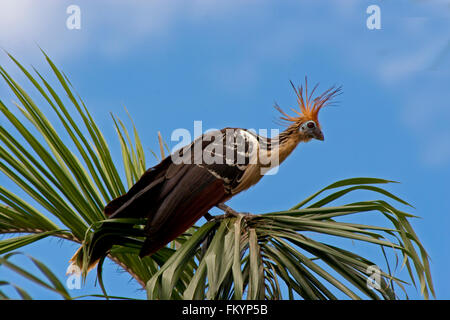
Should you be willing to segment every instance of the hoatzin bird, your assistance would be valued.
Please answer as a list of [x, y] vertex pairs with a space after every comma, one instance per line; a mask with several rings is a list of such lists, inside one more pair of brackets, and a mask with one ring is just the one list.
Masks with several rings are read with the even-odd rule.
[[[178, 150], [155, 166], [146, 171], [127, 193], [109, 202], [103, 210], [107, 218], [146, 218], [145, 240], [140, 251], [140, 257], [151, 255], [184, 232], [203, 216], [209, 215], [208, 211], [215, 206], [222, 204], [237, 194], [257, 183], [271, 166], [281, 164], [300, 142], [307, 142], [312, 139], [325, 140], [318, 119], [318, 112], [325, 106], [329, 105], [334, 97], [340, 93], [341, 88], [332, 87], [314, 98], [317, 84], [308, 95], [307, 81], [304, 87], [297, 88], [291, 83], [297, 96], [299, 110], [292, 109], [295, 115], [289, 115], [275, 104], [275, 108], [282, 114], [281, 118], [287, 128], [274, 138], [263, 137], [249, 130], [238, 128], [227, 128], [206, 133], [187, 146]], [[107, 254], [114, 244], [106, 237], [94, 246], [87, 266], [88, 271], [95, 266], [99, 259]], [[82, 246], [71, 259], [72, 264], [81, 268], [83, 263], [82, 254]]]

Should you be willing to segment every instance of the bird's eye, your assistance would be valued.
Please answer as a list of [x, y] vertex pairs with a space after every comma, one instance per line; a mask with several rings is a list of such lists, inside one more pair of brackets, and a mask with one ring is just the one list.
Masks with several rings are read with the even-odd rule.
[[315, 127], [315, 126], [314, 122], [309, 122], [308, 124], [307, 122], [307, 127], [311, 129]]

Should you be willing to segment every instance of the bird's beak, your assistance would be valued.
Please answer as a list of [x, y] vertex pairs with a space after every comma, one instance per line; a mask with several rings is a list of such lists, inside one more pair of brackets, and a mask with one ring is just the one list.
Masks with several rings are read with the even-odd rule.
[[319, 128], [316, 128], [313, 133], [313, 137], [318, 140], [323, 141], [324, 141], [324, 136], [322, 132]]

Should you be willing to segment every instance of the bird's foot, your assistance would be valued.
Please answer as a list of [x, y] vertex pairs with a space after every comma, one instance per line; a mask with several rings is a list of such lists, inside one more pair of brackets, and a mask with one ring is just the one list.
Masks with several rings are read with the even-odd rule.
[[221, 203], [217, 205], [218, 208], [225, 212], [227, 216], [235, 216], [235, 217], [239, 216], [239, 212], [236, 211], [230, 207], [223, 203]]
[[218, 220], [231, 217], [238, 217], [244, 215], [245, 217], [249, 217], [253, 215], [247, 212], [238, 212], [223, 203], [219, 203], [216, 207], [220, 209], [226, 213], [222, 215], [213, 216], [208, 213], [205, 217], [208, 221], [213, 220]]

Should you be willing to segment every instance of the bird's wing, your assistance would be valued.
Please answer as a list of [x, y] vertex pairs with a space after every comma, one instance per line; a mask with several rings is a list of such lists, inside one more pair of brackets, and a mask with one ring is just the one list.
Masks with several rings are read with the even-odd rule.
[[[253, 170], [252, 159], [254, 155], [249, 149], [254, 138], [242, 129], [225, 128], [221, 130], [206, 133], [189, 145], [175, 152], [178, 158], [171, 156], [163, 160], [160, 164], [148, 170], [134, 186], [124, 195], [110, 202], [105, 209], [105, 214], [110, 217], [144, 217], [148, 218], [146, 229], [147, 238], [141, 250], [141, 257], [153, 253], [188, 229], [211, 208], [219, 203], [227, 200], [234, 194], [233, 190], [242, 190], [242, 182], [249, 185], [249, 172]], [[180, 162], [181, 157], [185, 162]]]
[[[138, 210], [131, 210], [138, 205], [140, 201], [149, 200], [144, 196], [154, 193], [159, 186], [164, 182], [166, 173], [172, 164], [169, 156], [153, 168], [148, 169], [134, 185], [130, 189], [127, 193], [113, 200], [106, 205], [104, 209], [104, 214], [109, 218], [116, 218], [125, 216], [130, 217], [140, 217], [145, 216], [137, 211]], [[135, 211], [133, 215], [130, 211]]]
[[172, 178], [175, 182], [174, 187], [161, 198], [156, 211], [149, 219], [145, 230], [147, 237], [141, 249], [140, 256], [145, 256], [155, 252], [191, 227], [197, 220], [203, 216], [214, 206], [228, 198], [228, 195], [224, 188], [223, 182], [211, 174], [205, 169], [193, 164], [183, 164], [184, 170], [180, 170], [180, 174]]
[[[247, 130], [238, 128], [225, 128], [220, 130], [218, 136], [216, 131], [209, 134], [214, 136], [214, 140], [204, 148], [203, 161], [200, 166], [206, 169], [212, 174], [223, 181], [227, 192], [232, 194], [236, 194], [248, 188], [259, 180], [260, 177], [257, 172], [259, 172], [258, 156], [259, 146], [259, 136]], [[207, 133], [203, 139], [210, 139]], [[212, 164], [207, 158], [213, 158]]]

